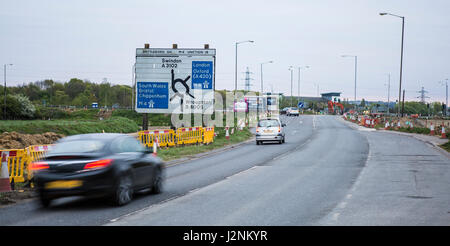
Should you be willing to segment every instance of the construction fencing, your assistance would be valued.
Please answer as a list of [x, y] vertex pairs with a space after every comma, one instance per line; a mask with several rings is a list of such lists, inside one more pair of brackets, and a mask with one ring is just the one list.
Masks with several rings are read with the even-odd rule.
[[[179, 128], [175, 130], [164, 130], [142, 131], [138, 132], [138, 140], [144, 145], [151, 148], [156, 140], [159, 147], [167, 147], [182, 146], [192, 144], [211, 144], [214, 140], [214, 127], [191, 127], [189, 128]], [[28, 168], [30, 163], [42, 159], [47, 151], [51, 150], [53, 145], [33, 145], [23, 149], [16, 149], [0, 150], [0, 157], [2, 156], [2, 152], [8, 152], [7, 165], [10, 178], [10, 182], [19, 183], [25, 182], [32, 179], [32, 173]]]

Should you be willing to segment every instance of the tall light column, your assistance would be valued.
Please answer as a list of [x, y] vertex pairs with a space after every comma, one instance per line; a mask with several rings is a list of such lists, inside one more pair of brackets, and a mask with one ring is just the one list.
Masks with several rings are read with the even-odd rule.
[[[389, 15], [403, 19], [402, 20], [402, 32], [401, 45], [401, 49], [400, 68], [400, 72], [399, 91], [399, 100], [398, 98], [399, 104], [400, 104], [401, 98], [402, 77], [402, 72], [403, 54], [403, 50], [404, 44], [403, 46], [404, 40], [404, 29], [405, 17], [388, 13], [380, 13], [381, 16], [388, 15]], [[400, 116], [400, 109], [398, 109], [398, 113], [397, 111], [398, 116]], [[402, 109], [401, 116], [403, 116], [403, 111]], [[397, 107], [400, 108], [400, 105]]]
[[6, 68], [7, 66], [11, 66], [14, 64], [4, 64], [4, 118], [2, 119], [6, 120], [6, 99], [7, 95], [6, 88]]
[[[249, 40], [245, 41], [243, 41], [237, 42], [235, 44], [235, 81], [234, 98], [234, 103], [233, 107], [234, 109], [237, 100], [236, 96], [237, 86], [237, 76], [238, 52], [238, 44], [247, 43], [252, 43], [255, 41]], [[236, 119], [236, 111], [234, 114], [234, 118]]]

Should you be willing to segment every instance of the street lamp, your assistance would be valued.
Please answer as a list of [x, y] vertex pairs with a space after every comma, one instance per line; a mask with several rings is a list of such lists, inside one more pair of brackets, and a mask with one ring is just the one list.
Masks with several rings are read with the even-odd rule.
[[252, 43], [255, 41], [249, 40], [245, 41], [243, 41], [237, 42], [235, 44], [235, 92], [236, 94], [237, 86], [237, 69], [238, 57], [237, 53], [238, 49], [238, 44], [247, 43]]
[[[399, 104], [401, 100], [401, 96], [402, 78], [402, 70], [403, 56], [403, 52], [404, 34], [404, 29], [405, 17], [389, 13], [380, 13], [381, 16], [388, 15], [389, 15], [403, 19], [402, 20], [402, 34], [401, 45], [401, 49], [400, 68], [400, 73], [399, 92], [399, 100], [398, 98]], [[399, 117], [399, 115], [400, 109], [398, 109], [397, 113]], [[403, 116], [403, 111], [402, 109], [401, 115]]]
[[290, 107], [292, 107], [293, 91], [293, 68], [295, 67], [291, 66], [289, 68], [291, 76], [291, 100]]
[[354, 67], [355, 65], [354, 72], [355, 73], [354, 78], [355, 82], [354, 87], [354, 94], [355, 108], [356, 106], [356, 92], [357, 76], [357, 56], [349, 55], [343, 55], [340, 57], [353, 57], [354, 59]]
[[[237, 83], [237, 71], [238, 55], [237, 50], [238, 52], [238, 44], [247, 43], [254, 43], [254, 41], [252, 40], [248, 40], [244, 41], [240, 41], [235, 43], [235, 81], [234, 98], [234, 103], [233, 108], [235, 107], [237, 99], [236, 100]], [[236, 111], [234, 114], [234, 118], [236, 119]]]
[[11, 66], [14, 64], [4, 64], [4, 120], [6, 120], [6, 95], [7, 97], [6, 92], [6, 68], [7, 66]]
[[389, 115], [390, 111], [390, 73], [386, 74], [388, 75], [388, 85], [387, 83], [388, 89], [388, 103], [387, 112]]
[[259, 99], [262, 95], [263, 96], [264, 87], [263, 86], [263, 64], [273, 63], [273, 61], [268, 61], [266, 62], [260, 63], [261, 75], [261, 93], [259, 97], [257, 97], [257, 117], [259, 121]]
[[[444, 115], [447, 116], [448, 99], [448, 79], [445, 80], [446, 93], [446, 97], [445, 110]], [[444, 85], [444, 82], [440, 81], [439, 80], [439, 84]]]
[[296, 68], [298, 68], [299, 75], [298, 76], [298, 98], [299, 96], [298, 103], [300, 100], [300, 89], [301, 73], [301, 69], [310, 68], [310, 66], [301, 66]]
[[261, 63], [260, 62], [261, 76], [261, 94], [263, 94], [263, 64], [273, 63], [273, 61], [269, 61]]

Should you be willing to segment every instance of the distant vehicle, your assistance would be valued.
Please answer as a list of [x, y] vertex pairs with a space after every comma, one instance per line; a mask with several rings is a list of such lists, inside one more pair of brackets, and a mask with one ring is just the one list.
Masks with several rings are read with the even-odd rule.
[[280, 112], [280, 114], [287, 114], [287, 112], [289, 109], [289, 107], [285, 107], [287, 108], [283, 108]]
[[289, 108], [286, 114], [288, 115], [286, 116], [299, 116], [299, 109], [296, 107], [293, 107]]
[[42, 161], [32, 163], [30, 169], [34, 174], [34, 180], [41, 203], [44, 207], [48, 207], [53, 199], [69, 196], [93, 196], [108, 197], [117, 205], [123, 205], [129, 203], [132, 199], [134, 192], [141, 190], [148, 189], [153, 193], [161, 193], [164, 179], [164, 170], [162, 161], [151, 154], [152, 150], [145, 148], [136, 138], [123, 134], [104, 133], [100, 134], [87, 134], [71, 136], [59, 140], [53, 148]]
[[269, 118], [267, 119], [261, 119], [258, 123], [256, 130], [256, 144], [258, 145], [264, 143], [262, 142], [271, 141], [276, 141], [281, 144], [285, 142], [285, 133], [283, 129], [284, 126], [286, 126], [285, 124], [281, 122], [279, 118]]
[[98, 104], [99, 103], [95, 102], [91, 104], [91, 107], [94, 108], [98, 108]]

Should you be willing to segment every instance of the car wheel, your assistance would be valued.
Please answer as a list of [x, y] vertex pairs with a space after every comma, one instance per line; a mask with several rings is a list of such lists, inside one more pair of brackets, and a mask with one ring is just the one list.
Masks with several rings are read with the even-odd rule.
[[115, 204], [120, 206], [124, 205], [128, 203], [132, 200], [133, 195], [132, 180], [130, 174], [126, 175], [120, 176], [118, 181], [114, 192], [113, 199]]
[[40, 202], [42, 206], [42, 207], [47, 208], [49, 207], [52, 200], [52, 199], [46, 197], [45, 195], [41, 194], [40, 195]]
[[258, 141], [256, 141], [256, 145], [260, 145], [260, 142]]
[[151, 189], [151, 193], [154, 194], [158, 194], [162, 192], [163, 186], [163, 180], [164, 182], [163, 174], [162, 170], [159, 168], [158, 167], [155, 171], [155, 176], [153, 182], [152, 188]]
[[283, 143], [285, 143], [285, 137], [283, 137], [282, 142]]

